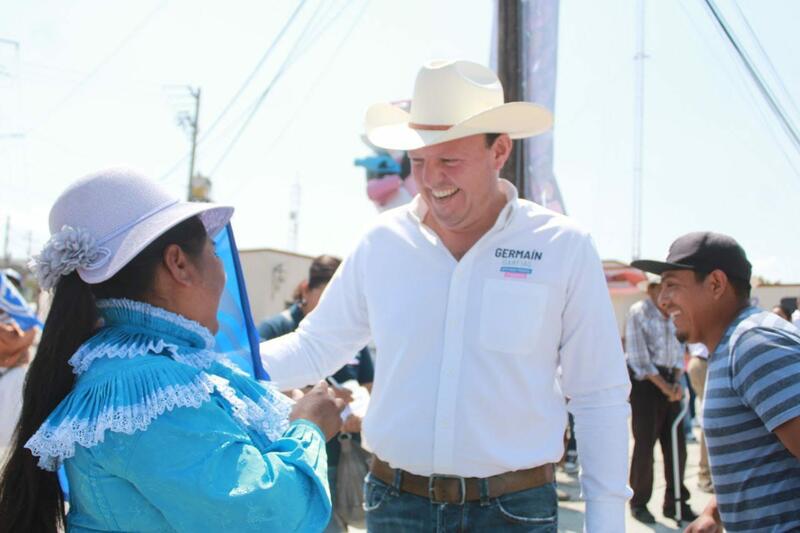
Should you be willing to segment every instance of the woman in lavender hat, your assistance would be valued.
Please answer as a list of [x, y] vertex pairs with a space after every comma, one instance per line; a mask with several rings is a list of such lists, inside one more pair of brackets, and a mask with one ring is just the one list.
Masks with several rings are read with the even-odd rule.
[[[89, 176], [71, 185], [56, 201], [50, 213], [51, 238], [32, 265], [42, 288], [54, 290], [51, 309], [25, 387], [23, 408], [10, 457], [0, 478], [0, 532], [110, 531], [311, 531], [324, 529], [330, 514], [324, 442], [339, 429], [341, 400], [335, 400], [322, 383], [295, 404], [266, 384], [252, 380], [213, 351], [217, 308], [226, 277], [210, 238], [223, 228], [233, 213], [232, 207], [179, 201], [150, 180], [130, 172], [113, 170]], [[63, 464], [70, 487], [69, 512], [67, 516], [55, 470]]]

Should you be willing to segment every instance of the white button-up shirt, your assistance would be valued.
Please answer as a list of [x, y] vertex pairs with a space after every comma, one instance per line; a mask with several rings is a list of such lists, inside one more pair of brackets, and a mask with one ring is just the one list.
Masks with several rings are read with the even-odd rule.
[[513, 186], [503, 180], [508, 199], [494, 226], [457, 262], [434, 231], [422, 223], [428, 208], [419, 196], [408, 205], [383, 213], [335, 274], [317, 306], [294, 333], [260, 345], [263, 362], [271, 377], [283, 388], [305, 386], [337, 371], [358, 349], [372, 340], [376, 346], [375, 377], [369, 410], [362, 424], [366, 446], [390, 465], [419, 475], [442, 474], [470, 477], [484, 477], [558, 461], [562, 455], [567, 408], [574, 413], [589, 531], [624, 531], [624, 502], [627, 497], [627, 428], [629, 380], [601, 264], [590, 237], [567, 218], [518, 197]]

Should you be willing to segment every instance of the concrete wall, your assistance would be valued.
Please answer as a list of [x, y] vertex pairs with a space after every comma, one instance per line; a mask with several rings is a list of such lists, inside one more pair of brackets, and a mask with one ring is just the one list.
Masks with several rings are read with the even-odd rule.
[[240, 258], [247, 288], [253, 317], [257, 326], [265, 317], [281, 312], [286, 306], [286, 302], [291, 300], [292, 293], [298, 284], [307, 277], [309, 267], [314, 257], [272, 249], [257, 249], [255, 250], [240, 250]]
[[785, 297], [792, 297], [796, 298], [800, 297], [800, 284], [792, 284], [790, 285], [767, 285], [754, 288], [753, 295], [757, 300], [757, 305], [762, 308], [770, 311], [774, 306], [779, 305], [781, 299]]

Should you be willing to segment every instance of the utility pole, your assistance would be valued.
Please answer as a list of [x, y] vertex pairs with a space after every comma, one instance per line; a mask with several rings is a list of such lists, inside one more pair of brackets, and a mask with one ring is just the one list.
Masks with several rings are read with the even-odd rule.
[[632, 260], [637, 260], [641, 257], [643, 188], [642, 186], [643, 164], [643, 142], [644, 130], [643, 126], [645, 78], [644, 73], [644, 62], [646, 58], [645, 47], [645, 0], [637, 0], [636, 41], [637, 50], [634, 59], [635, 63], [634, 90], [634, 111], [633, 196], [633, 224], [632, 247]]
[[188, 193], [188, 200], [194, 200], [193, 189], [193, 185], [195, 162], [197, 141], [200, 101], [201, 95], [201, 88], [193, 89], [190, 85], [188, 88], [189, 94], [195, 99], [194, 115], [189, 120], [188, 125], [191, 131], [191, 152], [189, 170]]
[[[498, 76], [503, 86], [506, 101], [520, 101], [525, 100], [522, 84], [524, 63], [522, 42], [524, 37], [522, 32], [524, 7], [522, 0], [498, 0], [497, 55]], [[512, 155], [513, 160], [506, 164], [501, 173], [501, 177], [511, 182], [517, 189], [521, 198], [525, 198], [526, 190], [525, 177], [524, 140], [515, 140]]]

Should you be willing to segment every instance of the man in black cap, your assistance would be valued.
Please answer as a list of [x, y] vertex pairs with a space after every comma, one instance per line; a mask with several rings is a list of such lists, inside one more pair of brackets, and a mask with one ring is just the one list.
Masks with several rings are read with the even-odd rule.
[[662, 275], [662, 290], [659, 300], [671, 316], [681, 342], [703, 342], [710, 351], [703, 419], [712, 477], [716, 494], [702, 514], [686, 531], [690, 533], [717, 532], [723, 524], [728, 531], [797, 531], [800, 527], [800, 329], [772, 314], [750, 305], [750, 286], [751, 266], [744, 251], [734, 239], [721, 234], [702, 232], [683, 235], [672, 244], [666, 262], [634, 261], [631, 266]]

